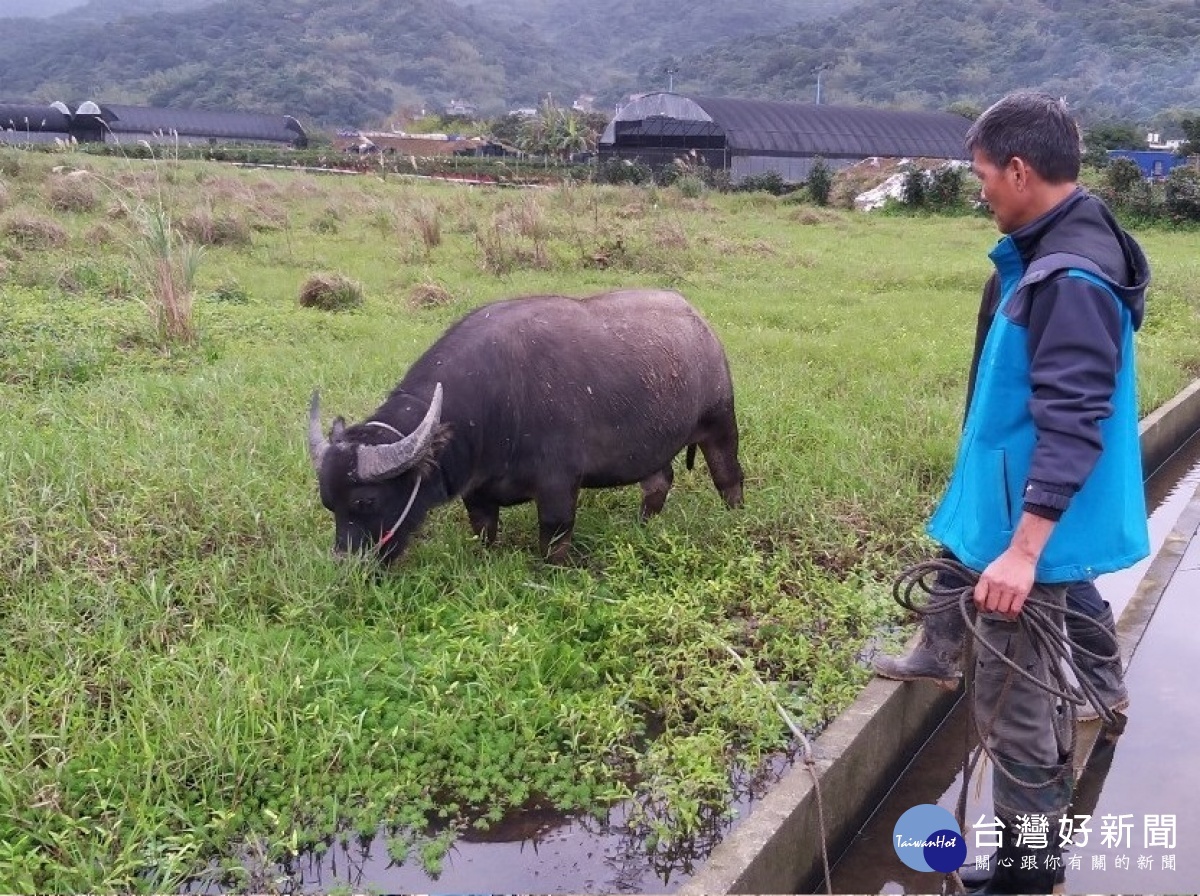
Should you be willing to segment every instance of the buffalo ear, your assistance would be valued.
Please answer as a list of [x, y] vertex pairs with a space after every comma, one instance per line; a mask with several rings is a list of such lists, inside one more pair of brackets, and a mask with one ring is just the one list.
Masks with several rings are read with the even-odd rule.
[[330, 436], [330, 441], [340, 441], [344, 439], [345, 425], [345, 421], [343, 417], [339, 416], [334, 421], [332, 425]]

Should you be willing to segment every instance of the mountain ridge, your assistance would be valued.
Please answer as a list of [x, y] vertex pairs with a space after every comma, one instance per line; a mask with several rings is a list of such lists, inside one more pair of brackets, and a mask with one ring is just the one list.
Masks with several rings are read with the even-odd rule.
[[[560, 0], [512, 0], [507, 4], [432, 0], [343, 0], [333, 7], [314, 0], [93, 0], [51, 19], [9, 19], [22, 33], [0, 60], [0, 82], [13, 100], [91, 99], [160, 105], [278, 110], [322, 126], [378, 126], [405, 108], [439, 108], [451, 99], [467, 100], [488, 116], [556, 96], [561, 103], [586, 92], [609, 109], [634, 93], [674, 87], [678, 92], [810, 102], [820, 69], [824, 102], [935, 110], [961, 104], [981, 107], [1016, 86], [1040, 88], [1066, 96], [1082, 118], [1156, 124], [1200, 105], [1200, 4], [1190, 0], [992, 0], [723, 0], [615, 0], [600, 8]], [[26, 0], [0, 0], [2, 10]]]

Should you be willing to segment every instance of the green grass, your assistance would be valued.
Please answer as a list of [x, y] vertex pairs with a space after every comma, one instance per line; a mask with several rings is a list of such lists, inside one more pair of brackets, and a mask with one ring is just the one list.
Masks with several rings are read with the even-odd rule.
[[[632, 797], [632, 821], [654, 849], [684, 841], [726, 811], [733, 767], [751, 768], [789, 743], [773, 699], [813, 733], [846, 707], [868, 676], [858, 657], [873, 636], [896, 642], [900, 615], [888, 596], [892, 575], [928, 550], [922, 526], [952, 463], [978, 296], [995, 231], [983, 218], [871, 217], [748, 195], [683, 197], [678, 191], [572, 187], [521, 193], [306, 175], [8, 152], [0, 161], [8, 214], [55, 219], [69, 235], [58, 249], [0, 241], [0, 801], [0, 879], [9, 891], [172, 890], [214, 858], [230, 867], [230, 887], [251, 887], [236, 857], [242, 847], [268, 861], [385, 827], [391, 854], [436, 872], [456, 832], [536, 804], [589, 813]], [[664, 515], [641, 527], [636, 488], [585, 493], [575, 533], [582, 563], [566, 570], [540, 563], [532, 508], [506, 511], [499, 545], [486, 551], [471, 539], [459, 504], [436, 512], [401, 568], [386, 573], [331, 560], [332, 522], [320, 504], [304, 446], [307, 397], [318, 386], [329, 411], [360, 419], [448, 324], [475, 305], [539, 290], [577, 294], [626, 285], [676, 286], [701, 308], [725, 342], [734, 372], [747, 478], [745, 509], [726, 511], [703, 470], [680, 471]], [[251, 239], [207, 245], [195, 282], [195, 345], [163, 340], [133, 274], [137, 236], [119, 206], [160, 202], [179, 220], [200, 207]], [[1200, 291], [1193, 233], [1140, 233], [1156, 272], [1140, 350], [1143, 411], [1157, 407], [1200, 371]], [[95, 209], [52, 213], [44, 203], [51, 161], [93, 168], [101, 187]], [[363, 285], [363, 307], [340, 315], [299, 307], [300, 286], [313, 271], [335, 271]], [[404, 299], [415, 285], [437, 283], [452, 301], [415, 311]], [[754, 666], [742, 670], [724, 647], [729, 644]]]

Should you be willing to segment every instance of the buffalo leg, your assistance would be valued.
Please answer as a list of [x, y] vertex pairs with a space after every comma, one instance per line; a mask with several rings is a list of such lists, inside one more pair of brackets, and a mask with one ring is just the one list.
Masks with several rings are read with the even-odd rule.
[[488, 545], [495, 543], [498, 534], [499, 512], [499, 504], [482, 500], [476, 497], [468, 498], [464, 497], [463, 502], [468, 514], [469, 522], [472, 531], [480, 540], [483, 544]]
[[643, 522], [662, 511], [673, 482], [673, 469], [669, 462], [665, 467], [639, 482], [643, 493], [640, 516]]
[[573, 486], [565, 486], [539, 492], [535, 499], [539, 524], [539, 543], [543, 558], [549, 563], [562, 566], [568, 562], [577, 504], [578, 488]]
[[727, 506], [732, 508], [742, 506], [744, 473], [738, 459], [738, 433], [736, 421], [730, 412], [715, 423], [699, 443], [714, 484]]

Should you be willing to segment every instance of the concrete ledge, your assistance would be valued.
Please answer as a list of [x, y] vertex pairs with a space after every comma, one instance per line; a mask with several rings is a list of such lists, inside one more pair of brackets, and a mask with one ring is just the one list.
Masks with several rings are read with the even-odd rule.
[[1139, 428], [1143, 470], [1147, 477], [1160, 468], [1197, 430], [1200, 423], [1200, 380], [1196, 380], [1165, 404], [1142, 420]]
[[[873, 678], [855, 702], [830, 725], [813, 746], [832, 862], [837, 860], [832, 845], [846, 842], [960, 696], [934, 687], [907, 687], [902, 683]], [[823, 874], [816, 788], [807, 766], [801, 764], [790, 771], [714, 851], [702, 871], [681, 887], [680, 893], [769, 893], [792, 892], [798, 882]]]
[[[959, 694], [875, 678], [815, 742], [816, 767], [831, 863], [837, 856], [954, 705]], [[723, 893], [789, 893], [823, 874], [816, 788], [808, 765], [794, 766], [713, 851], [705, 865], [677, 891], [688, 896]], [[1140, 432], [1144, 470], [1152, 474], [1200, 428], [1200, 383], [1199, 379], [1142, 421]], [[1188, 542], [1179, 531], [1200, 521], [1182, 519], [1157, 555], [1117, 625], [1126, 662], [1132, 654]], [[1184, 513], [1200, 516], [1200, 502], [1193, 502]]]

